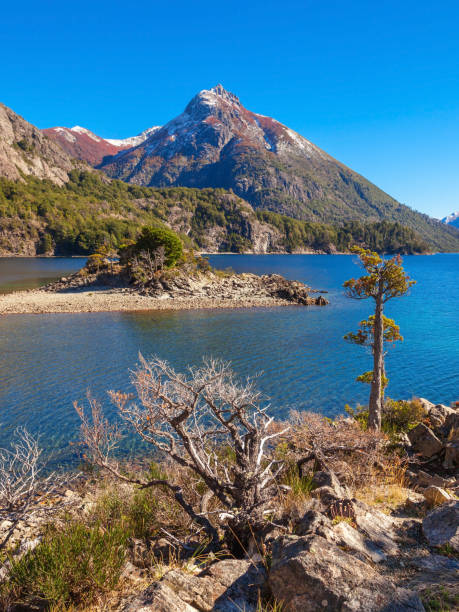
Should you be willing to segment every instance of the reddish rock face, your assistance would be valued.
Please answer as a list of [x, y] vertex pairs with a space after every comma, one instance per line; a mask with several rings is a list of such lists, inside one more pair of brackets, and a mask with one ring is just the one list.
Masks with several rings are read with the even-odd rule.
[[112, 156], [119, 152], [120, 148], [97, 136], [88, 130], [77, 126], [73, 128], [57, 127], [42, 130], [43, 133], [56, 142], [72, 157], [86, 161], [92, 165], [96, 165], [100, 163], [105, 156]]
[[94, 166], [101, 164], [104, 158], [116, 155], [121, 151], [131, 148], [141, 143], [150, 135], [160, 128], [156, 127], [150, 128], [137, 136], [119, 140], [115, 139], [105, 139], [96, 135], [88, 129], [78, 126], [72, 128], [62, 127], [55, 127], [42, 130], [43, 133], [59, 144], [66, 153], [72, 157], [85, 161]]

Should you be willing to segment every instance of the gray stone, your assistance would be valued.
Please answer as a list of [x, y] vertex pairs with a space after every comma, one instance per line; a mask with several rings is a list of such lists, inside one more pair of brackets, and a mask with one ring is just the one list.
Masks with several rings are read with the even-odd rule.
[[198, 575], [174, 569], [166, 573], [162, 580], [152, 585], [123, 608], [123, 612], [136, 612], [140, 610], [144, 612], [189, 612], [197, 610], [201, 612], [255, 612], [266, 577], [266, 572], [264, 566], [247, 560], [229, 559], [215, 563]]
[[422, 423], [420, 423], [408, 433], [409, 438], [414, 450], [425, 457], [429, 458], [442, 450], [442, 443], [430, 428]]
[[413, 484], [419, 487], [424, 487], [435, 486], [444, 488], [448, 488], [451, 483], [451, 479], [446, 479], [442, 477], [437, 474], [429, 474], [421, 469], [418, 473], [413, 473]]
[[379, 549], [389, 556], [399, 554], [399, 549], [396, 543], [396, 535], [394, 529], [395, 524], [393, 519], [389, 516], [369, 506], [362, 502], [354, 500], [354, 511], [355, 515], [354, 522], [358, 530]]
[[426, 412], [427, 413], [429, 413], [432, 408], [434, 408], [435, 404], [424, 398], [419, 398], [418, 397], [419, 401]]
[[429, 512], [423, 520], [422, 526], [424, 534], [429, 544], [436, 547], [447, 545], [451, 546], [455, 551], [459, 552], [459, 500], [453, 500], [441, 505]]
[[303, 536], [308, 535], [318, 535], [338, 545], [355, 554], [362, 560], [370, 560], [373, 562], [378, 563], [386, 558], [386, 553], [366, 536], [362, 534], [353, 526], [345, 520], [334, 523], [325, 515], [316, 511], [308, 511], [301, 520], [295, 532], [295, 535]]
[[333, 471], [327, 471], [319, 471], [314, 474], [312, 479], [312, 483], [315, 488], [311, 493], [312, 497], [319, 499], [328, 505], [337, 500], [346, 499], [350, 497], [347, 487], [341, 485], [337, 476]]
[[282, 602], [285, 610], [289, 612], [316, 612], [320, 611], [347, 612], [373, 612], [380, 611], [391, 612], [424, 611], [423, 606], [417, 595], [410, 591], [398, 588], [388, 579], [379, 575], [372, 567], [319, 536], [312, 535], [303, 537], [285, 536], [275, 541], [273, 548], [272, 563], [269, 582], [273, 596], [277, 601]]
[[197, 608], [191, 606], [185, 602], [168, 586], [161, 582], [153, 584], [140, 594], [128, 601], [122, 608], [122, 612], [197, 612]]

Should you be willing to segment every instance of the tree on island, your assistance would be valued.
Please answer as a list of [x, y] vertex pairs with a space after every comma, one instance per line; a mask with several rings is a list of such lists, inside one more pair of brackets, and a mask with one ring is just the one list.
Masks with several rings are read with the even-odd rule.
[[149, 252], [157, 259], [161, 250], [161, 266], [172, 267], [179, 261], [183, 254], [183, 246], [182, 242], [176, 233], [166, 228], [147, 226], [142, 228], [141, 233], [132, 249], [136, 255], [142, 252]]
[[370, 429], [381, 430], [381, 418], [383, 406], [384, 388], [387, 384], [384, 363], [384, 343], [403, 339], [399, 332], [399, 328], [392, 319], [385, 317], [383, 313], [384, 304], [391, 299], [405, 295], [415, 282], [405, 273], [400, 255], [387, 260], [371, 250], [358, 247], [352, 247], [352, 252], [358, 254], [361, 263], [367, 274], [358, 278], [349, 279], [344, 284], [347, 296], [353, 299], [364, 299], [373, 298], [375, 302], [375, 314], [360, 323], [360, 327], [356, 333], [349, 333], [345, 336], [346, 340], [359, 345], [371, 347], [373, 355], [373, 370], [362, 375], [357, 379], [363, 382], [371, 382], [368, 424]]

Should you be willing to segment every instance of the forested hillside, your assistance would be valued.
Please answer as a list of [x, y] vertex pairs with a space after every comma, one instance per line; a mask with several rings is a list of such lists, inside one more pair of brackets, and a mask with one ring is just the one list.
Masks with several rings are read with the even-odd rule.
[[72, 170], [66, 185], [58, 186], [48, 180], [26, 177], [21, 182], [0, 178], [0, 253], [24, 255], [47, 254], [66, 255], [91, 253], [103, 244], [116, 247], [136, 237], [142, 225], [167, 225], [180, 234], [185, 243], [203, 251], [261, 252], [346, 251], [350, 244], [357, 242], [382, 251], [411, 253], [428, 251], [428, 246], [416, 233], [395, 223], [347, 223], [343, 227], [298, 221], [278, 214], [261, 211], [255, 212], [249, 204], [230, 192], [220, 189], [169, 188], [150, 188], [129, 184], [116, 180], [108, 181], [96, 173]]

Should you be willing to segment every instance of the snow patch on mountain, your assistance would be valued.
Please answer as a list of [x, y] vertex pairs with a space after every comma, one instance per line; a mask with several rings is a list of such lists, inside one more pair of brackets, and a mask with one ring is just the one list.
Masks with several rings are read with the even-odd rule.
[[72, 143], [76, 142], [77, 138], [72, 134], [71, 134], [69, 128], [57, 127], [53, 129], [55, 130], [54, 131], [58, 133], [62, 133], [63, 137], [69, 142]]
[[102, 139], [97, 136], [89, 130], [83, 127], [79, 126], [75, 126], [69, 129], [73, 132], [74, 132], [86, 135], [96, 142], [101, 142]]
[[135, 136], [122, 139], [104, 139], [109, 143], [117, 147], [124, 148], [128, 148], [137, 146], [141, 144], [157, 131], [161, 129], [161, 126], [153, 126]]

